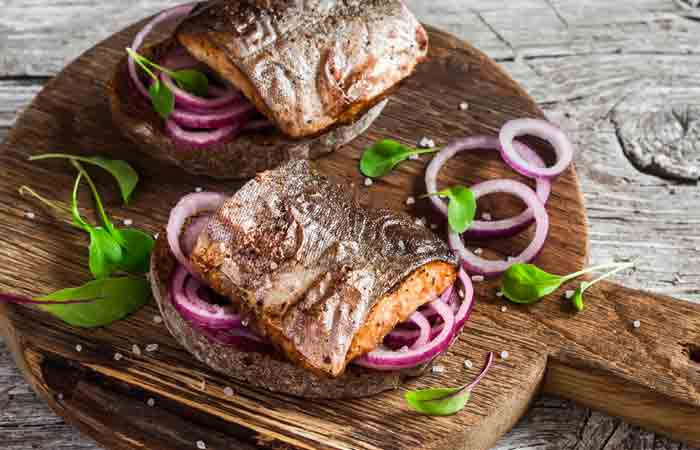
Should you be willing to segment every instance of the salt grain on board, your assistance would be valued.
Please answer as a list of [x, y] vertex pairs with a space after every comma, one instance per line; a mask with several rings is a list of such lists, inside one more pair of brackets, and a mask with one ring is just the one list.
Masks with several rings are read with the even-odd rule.
[[81, 346], [83, 345], [77, 344], [75, 347], [76, 351], [78, 352], [82, 352], [83, 347]]
[[508, 359], [509, 355], [509, 352], [504, 350], [500, 354], [501, 359]]
[[159, 324], [163, 322], [163, 318], [159, 315], [155, 315], [153, 318], [153, 322], [157, 324]]
[[472, 281], [477, 282], [483, 282], [485, 279], [486, 278], [482, 275], [474, 275], [471, 277]]
[[141, 350], [139, 346], [135, 344], [133, 344], [132, 349], [132, 353], [133, 353], [138, 356], [142, 355], [141, 354]]
[[159, 346], [158, 344], [150, 344], [146, 347], [146, 351], [149, 352], [154, 352], [158, 350]]
[[364, 185], [368, 187], [373, 185], [373, 180], [370, 178], [365, 178], [364, 183]]
[[434, 148], [435, 144], [434, 140], [424, 136], [425, 137], [422, 137], [418, 143], [418, 147], [423, 148]]
[[432, 372], [435, 373], [444, 373], [445, 371], [445, 366], [440, 365], [436, 365], [432, 367]]
[[25, 214], [26, 218], [30, 219], [31, 220], [35, 219], [36, 216], [34, 212], [26, 212]]
[[124, 356], [120, 353], [115, 353], [114, 356], [114, 360], [116, 361], [120, 361], [123, 357]]
[[199, 442], [198, 440], [196, 444], [198, 449], [202, 450], [206, 450], [207, 447], [206, 446], [205, 442], [200, 440]]
[[464, 363], [464, 367], [467, 369], [471, 369], [473, 366], [473, 364], [471, 360], [467, 359], [465, 359]]
[[477, 255], [481, 255], [483, 253], [483, 249], [482, 248], [478, 248], [474, 250], [474, 254]]
[[124, 218], [123, 223], [125, 226], [129, 226], [133, 225], [133, 220], [131, 219], [125, 219]]
[[459, 108], [463, 111], [464, 111], [468, 110], [469, 106], [469, 104], [465, 102], [461, 102], [463, 103], [460, 103]]
[[234, 392], [232, 388], [230, 387], [225, 387], [223, 391], [226, 396], [229, 397], [233, 396], [234, 394]]
[[151, 407], [155, 406], [155, 399], [151, 398], [149, 398], [147, 402], [147, 404], [150, 408]]

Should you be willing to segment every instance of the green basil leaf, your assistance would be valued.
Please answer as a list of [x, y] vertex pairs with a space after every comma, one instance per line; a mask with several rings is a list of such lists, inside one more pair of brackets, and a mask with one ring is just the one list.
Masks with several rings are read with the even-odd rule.
[[96, 279], [101, 279], [109, 277], [116, 269], [121, 262], [123, 255], [122, 248], [110, 234], [104, 229], [99, 227], [91, 229], [90, 234], [91, 240], [89, 248], [89, 263], [90, 271]]
[[471, 190], [463, 186], [458, 186], [450, 188], [446, 192], [449, 199], [448, 210], [448, 222], [452, 230], [460, 234], [466, 231], [471, 225], [474, 219], [476, 212], [476, 201]]
[[513, 302], [526, 304], [533, 303], [545, 296], [553, 292], [560, 287], [563, 281], [562, 277], [548, 273], [531, 264], [513, 264], [504, 274], [502, 278], [502, 285], [501, 290], [506, 297]]
[[376, 143], [365, 150], [360, 161], [360, 170], [366, 177], [379, 178], [389, 173], [398, 163], [407, 159], [411, 154], [411, 149], [398, 142], [393, 140], [386, 139]]
[[[56, 316], [70, 325], [87, 328], [104, 326], [121, 319], [134, 312], [146, 303], [150, 297], [150, 286], [148, 281], [142, 278], [121, 277], [123, 278], [110, 278], [92, 281], [80, 287], [61, 290], [54, 293], [37, 299], [41, 301], [52, 301], [58, 303], [54, 305], [42, 305], [38, 307]], [[88, 303], [60, 305], [63, 301], [95, 300]]]
[[432, 416], [446, 416], [454, 414], [463, 409], [470, 399], [471, 391], [467, 389], [459, 388], [432, 388], [406, 392], [405, 398], [409, 405], [415, 410], [420, 413]]
[[149, 88], [149, 94], [155, 111], [162, 117], [167, 120], [174, 108], [175, 104], [175, 100], [174, 95], [169, 88], [159, 81], [155, 81]]
[[209, 81], [205, 74], [199, 71], [191, 69], [187, 69], [183, 70], [179, 70], [172, 73], [172, 75], [178, 86], [190, 93], [200, 97], [205, 97], [208, 95], [209, 87]]
[[151, 252], [154, 246], [155, 242], [151, 235], [135, 229], [120, 229], [119, 231], [124, 241], [124, 254], [119, 266], [124, 271], [135, 274], [140, 274], [148, 272], [150, 265], [150, 258]]
[[34, 156], [29, 158], [30, 161], [34, 161], [55, 158], [62, 158], [74, 160], [94, 165], [99, 167], [110, 173], [116, 180], [119, 186], [124, 203], [128, 202], [139, 180], [139, 176], [130, 164], [124, 161], [110, 159], [99, 156], [89, 157], [58, 153], [52, 153]]

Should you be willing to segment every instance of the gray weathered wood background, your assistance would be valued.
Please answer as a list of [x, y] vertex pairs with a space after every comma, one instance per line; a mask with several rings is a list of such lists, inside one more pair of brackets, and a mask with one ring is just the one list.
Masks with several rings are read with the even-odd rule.
[[[620, 280], [627, 285], [672, 295], [690, 301], [700, 301], [700, 190], [692, 180], [698, 178], [700, 163], [700, 0], [408, 0], [411, 7], [423, 21], [444, 28], [469, 41], [498, 61], [532, 94], [552, 120], [564, 126], [579, 147], [576, 162], [583, 183], [590, 226], [592, 263], [641, 256], [640, 269]], [[87, 48], [130, 23], [175, 3], [171, 0], [0, 0], [0, 140], [5, 136], [17, 116], [50, 77]], [[680, 449], [689, 448], [606, 415], [555, 398], [542, 396], [518, 426], [498, 443], [497, 449], [569, 449], [573, 450]], [[0, 443], [7, 450], [47, 449], [70, 450], [99, 448], [48, 410], [32, 392], [16, 370], [6, 347], [0, 342]], [[641, 164], [686, 181], [668, 180], [639, 172], [624, 153], [640, 155]]]

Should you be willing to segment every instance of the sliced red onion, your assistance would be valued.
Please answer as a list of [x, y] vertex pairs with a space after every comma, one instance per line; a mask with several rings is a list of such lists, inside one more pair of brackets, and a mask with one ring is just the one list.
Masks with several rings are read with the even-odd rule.
[[168, 74], [162, 73], [160, 75], [163, 82], [174, 94], [176, 104], [180, 106], [199, 111], [209, 111], [213, 109], [221, 108], [230, 104], [237, 100], [243, 99], [242, 94], [238, 91], [231, 88], [223, 90], [213, 86], [208, 91], [216, 97], [210, 99], [197, 96], [188, 92], [176, 85]]
[[536, 225], [535, 237], [521, 254], [506, 261], [487, 260], [476, 255], [467, 249], [459, 234], [449, 230], [449, 244], [461, 259], [463, 264], [469, 272], [489, 276], [495, 276], [502, 273], [514, 264], [530, 262], [538, 255], [544, 245], [549, 230], [549, 218], [543, 205], [533, 190], [525, 184], [512, 180], [500, 179], [483, 182], [470, 187], [476, 199], [488, 194], [499, 193], [506, 193], [514, 195], [524, 201], [528, 208], [532, 209]]
[[228, 141], [235, 137], [242, 127], [241, 123], [211, 130], [203, 131], [189, 131], [184, 129], [171, 117], [166, 122], [166, 129], [169, 135], [178, 145], [196, 149], [204, 149], [220, 143]]
[[[201, 329], [205, 334], [213, 340], [222, 344], [240, 347], [248, 343], [247, 341], [251, 341], [260, 344], [269, 344], [268, 341], [246, 328], [241, 327], [225, 330]], [[258, 347], [250, 350], [257, 351], [262, 350]]]
[[170, 287], [173, 304], [182, 317], [191, 323], [199, 327], [215, 330], [227, 330], [236, 327], [241, 327], [241, 318], [231, 306], [223, 306], [217, 305], [207, 302], [201, 298], [198, 291], [205, 286], [194, 278], [190, 276], [189, 272], [182, 266], [178, 264], [172, 278]]
[[[501, 150], [500, 142], [496, 137], [484, 136], [474, 136], [455, 141], [439, 152], [431, 161], [426, 170], [425, 180], [427, 192], [438, 192], [437, 181], [439, 172], [446, 162], [460, 152], [470, 150]], [[531, 224], [534, 219], [532, 210], [528, 209], [517, 216], [507, 219], [492, 221], [475, 220], [470, 227], [464, 234], [465, 237], [481, 238], [490, 237], [507, 237], [515, 235]], [[537, 153], [526, 145], [516, 141], [517, 151], [528, 162], [538, 167], [545, 167], [545, 163]], [[548, 200], [551, 190], [551, 181], [544, 179], [536, 178], [536, 188], [538, 197], [544, 204]], [[435, 207], [447, 217], [447, 202], [437, 196], [431, 196], [430, 199]]]
[[457, 336], [462, 328], [469, 319], [474, 305], [474, 288], [471, 279], [465, 271], [463, 267], [461, 267], [458, 273], [458, 277], [462, 284], [464, 297], [455, 315], [455, 336]]
[[[551, 179], [557, 177], [570, 165], [573, 158], [574, 150], [573, 145], [564, 132], [558, 127], [546, 121], [539, 119], [518, 119], [507, 122], [501, 129], [499, 135], [502, 157], [512, 168], [522, 175], [533, 178], [544, 178]], [[548, 141], [554, 148], [557, 158], [555, 165], [551, 167], [537, 167], [522, 157], [513, 144], [517, 136], [532, 135]]]
[[226, 199], [225, 194], [210, 192], [203, 192], [185, 195], [171, 211], [166, 231], [168, 241], [171, 251], [178, 262], [190, 273], [194, 273], [190, 261], [183, 251], [180, 244], [180, 239], [183, 228], [189, 218], [212, 212], [218, 209]]
[[439, 335], [432, 340], [427, 344], [423, 346], [405, 351], [394, 351], [382, 346], [358, 358], [353, 361], [356, 365], [377, 370], [385, 371], [396, 370], [413, 367], [430, 361], [435, 357], [447, 349], [451, 342], [454, 332], [455, 317], [450, 307], [445, 303], [439, 299], [431, 301], [430, 305], [438, 312], [443, 321], [444, 325]]
[[411, 348], [417, 348], [427, 344], [431, 337], [431, 328], [430, 324], [422, 313], [415, 311], [410, 318], [411, 321], [416, 324], [419, 328], [419, 333], [418, 337], [412, 345]]
[[182, 47], [177, 47], [165, 56], [162, 62], [162, 66], [172, 70], [192, 69], [196, 69], [201, 71], [205, 71], [209, 70], [206, 65], [193, 57]]
[[246, 101], [242, 101], [234, 104], [223, 109], [215, 110], [206, 113], [202, 113], [187, 111], [180, 109], [174, 109], [169, 117], [181, 126], [194, 129], [217, 129], [229, 126], [236, 126], [240, 128], [242, 124], [255, 109], [251, 103]]
[[[131, 45], [133, 51], [137, 52], [142, 45], [145, 39], [156, 26], [163, 22], [173, 19], [183, 17], [189, 14], [197, 3], [190, 3], [183, 5], [177, 6], [162, 12], [149, 22], [135, 37]], [[139, 91], [144, 97], [149, 98], [149, 93], [139, 77], [136, 69], [136, 65], [132, 57], [128, 56], [128, 70], [132, 81]]]
[[193, 219], [180, 238], [181, 246], [183, 254], [188, 257], [193, 251], [199, 236], [206, 226], [210, 218], [210, 215], [204, 215]]
[[470, 391], [476, 386], [478, 385], [483, 378], [489, 371], [493, 363], [494, 357], [494, 352], [489, 352], [486, 357], [485, 364], [477, 376], [470, 384], [465, 387], [465, 390]]

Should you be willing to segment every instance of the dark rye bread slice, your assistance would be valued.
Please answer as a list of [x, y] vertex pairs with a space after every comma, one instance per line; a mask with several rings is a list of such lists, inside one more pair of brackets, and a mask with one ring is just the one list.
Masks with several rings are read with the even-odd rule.
[[[243, 133], [231, 141], [215, 145], [204, 150], [176, 145], [166, 132], [163, 119], [154, 111], [149, 101], [143, 98], [130, 81], [126, 56], [119, 63], [108, 89], [113, 121], [117, 128], [143, 152], [157, 160], [178, 166], [187, 172], [196, 175], [204, 175], [218, 179], [244, 179], [293, 159], [315, 159], [336, 150], [365, 132], [382, 112], [388, 100], [383, 101], [374, 106], [352, 123], [334, 128], [319, 136], [297, 140], [286, 137], [276, 128]], [[172, 46], [172, 39], [154, 46], [141, 48], [140, 53], [150, 59], [157, 59]]]
[[330, 399], [367, 397], [384, 391], [398, 388], [408, 378], [419, 376], [429, 368], [431, 364], [395, 372], [380, 372], [352, 366], [340, 377], [333, 379], [320, 377], [291, 363], [281, 355], [239, 351], [234, 347], [226, 346], [213, 341], [201, 332], [191, 326], [175, 309], [170, 298], [168, 284], [176, 263], [169, 249], [165, 232], [161, 232], [152, 253], [150, 277], [153, 293], [167, 327], [176, 340], [200, 361], [221, 374], [256, 387], [305, 398]]

